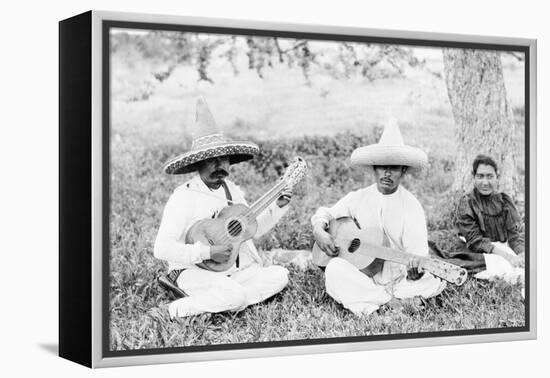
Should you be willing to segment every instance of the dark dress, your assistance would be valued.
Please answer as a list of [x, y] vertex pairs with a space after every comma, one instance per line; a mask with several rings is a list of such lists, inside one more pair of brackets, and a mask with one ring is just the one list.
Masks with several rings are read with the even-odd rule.
[[460, 199], [456, 214], [456, 225], [458, 232], [467, 242], [457, 241], [457, 248], [453, 251], [438, 251], [442, 256], [451, 262], [461, 266], [473, 273], [486, 270], [485, 261], [483, 254], [492, 252], [494, 248], [491, 242], [498, 242], [507, 243], [516, 254], [524, 254], [524, 239], [521, 218], [510, 196], [504, 193], [495, 193], [488, 196], [483, 196], [475, 189]]

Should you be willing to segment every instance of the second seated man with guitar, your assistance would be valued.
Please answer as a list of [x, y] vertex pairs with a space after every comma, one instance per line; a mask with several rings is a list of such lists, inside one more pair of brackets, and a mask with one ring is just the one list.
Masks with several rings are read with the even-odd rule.
[[168, 262], [168, 275], [160, 277], [159, 282], [183, 296], [169, 305], [170, 316], [188, 316], [209, 312], [238, 311], [252, 304], [258, 303], [281, 291], [288, 283], [288, 271], [282, 266], [262, 267], [260, 258], [251, 238], [260, 236], [270, 230], [285, 213], [291, 197], [292, 187], [305, 173], [305, 162], [300, 159], [287, 169], [285, 177], [263, 196], [248, 208], [243, 192], [237, 185], [226, 179], [229, 174], [229, 165], [250, 159], [258, 153], [258, 146], [250, 142], [231, 140], [220, 133], [204, 99], [200, 98], [197, 103], [196, 122], [197, 129], [191, 150], [169, 161], [163, 169], [167, 174], [179, 174], [197, 171], [197, 175], [176, 189], [166, 204], [154, 248], [154, 256]]
[[[408, 170], [421, 169], [427, 165], [427, 155], [420, 149], [405, 145], [397, 124], [387, 123], [379, 143], [358, 148], [351, 155], [351, 164], [364, 166], [374, 174], [376, 182], [368, 187], [349, 193], [331, 207], [320, 207], [311, 219], [316, 244], [313, 251], [313, 259], [319, 266], [325, 266], [325, 279], [326, 291], [332, 298], [357, 315], [367, 315], [394, 299], [412, 298], [419, 296], [426, 298], [438, 295], [446, 287], [446, 282], [427, 271], [426, 265], [435, 264], [433, 271], [444, 277], [449, 273], [454, 275], [455, 283], [460, 284], [466, 279], [464, 271], [454, 272], [454, 266], [428, 258], [427, 226], [423, 208], [413, 194], [401, 185], [401, 180]], [[365, 260], [363, 252], [373, 255]]]

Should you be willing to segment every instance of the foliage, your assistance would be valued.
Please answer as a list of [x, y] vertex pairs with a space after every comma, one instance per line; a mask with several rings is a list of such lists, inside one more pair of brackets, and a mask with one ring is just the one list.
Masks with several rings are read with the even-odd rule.
[[[136, 60], [150, 62], [151, 68], [151, 76], [156, 80], [148, 80], [142, 83], [142, 93], [128, 100], [134, 101], [147, 100], [154, 92], [154, 87], [167, 79], [178, 66], [190, 66], [196, 69], [200, 81], [216, 82], [211, 67], [214, 61], [221, 60], [230, 64], [236, 76], [239, 72], [239, 58], [246, 57], [248, 69], [255, 71], [259, 77], [263, 77], [267, 69], [282, 64], [300, 69], [307, 85], [311, 84], [311, 72], [315, 68], [334, 78], [360, 76], [370, 81], [388, 78], [402, 77], [407, 67], [423, 67], [425, 63], [414, 56], [412, 48], [396, 45], [350, 42], [335, 42], [260, 36], [240, 36], [168, 31], [151, 31], [145, 34], [134, 35], [123, 32], [111, 34], [111, 53], [116, 57], [126, 57], [130, 60]], [[127, 54], [130, 50], [134, 53], [130, 58]]]

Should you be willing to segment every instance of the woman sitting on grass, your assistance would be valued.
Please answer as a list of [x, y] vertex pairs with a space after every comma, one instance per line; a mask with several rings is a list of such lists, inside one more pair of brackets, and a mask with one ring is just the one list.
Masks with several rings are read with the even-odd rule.
[[462, 197], [458, 205], [456, 225], [463, 244], [463, 250], [454, 254], [455, 262], [474, 273], [476, 278], [485, 279], [502, 278], [510, 282], [516, 282], [523, 279], [524, 272], [521, 268], [524, 263], [524, 239], [522, 231], [522, 221], [511, 197], [506, 194], [497, 191], [498, 181], [498, 168], [496, 163], [491, 157], [484, 155], [479, 155], [474, 159], [472, 172], [474, 189]]

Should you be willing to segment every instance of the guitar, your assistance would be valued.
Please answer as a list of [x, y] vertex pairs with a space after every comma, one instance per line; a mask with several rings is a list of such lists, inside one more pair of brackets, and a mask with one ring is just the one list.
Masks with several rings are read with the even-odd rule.
[[249, 207], [243, 204], [233, 204], [223, 208], [215, 219], [205, 219], [195, 222], [188, 231], [186, 237], [186, 243], [193, 244], [198, 241], [208, 245], [232, 245], [232, 253], [228, 261], [221, 263], [208, 259], [196, 265], [208, 270], [219, 272], [229, 269], [236, 261], [241, 245], [255, 235], [258, 225], [256, 220], [258, 215], [263, 211], [273, 202], [279, 198], [283, 190], [288, 188], [292, 189], [305, 175], [307, 168], [307, 163], [300, 157], [296, 157], [279, 182]]
[[[336, 219], [331, 221], [329, 225], [329, 232], [334, 239], [336, 244], [339, 248], [339, 252], [338, 256], [348, 261], [359, 269], [363, 269], [373, 262], [375, 258], [386, 260], [401, 264], [406, 265], [413, 259], [419, 259], [419, 267], [447, 281], [460, 286], [467, 280], [467, 271], [463, 268], [431, 257], [419, 256], [382, 246], [384, 234], [379, 228], [365, 229], [360, 229], [354, 220], [349, 217]], [[312, 250], [312, 259], [315, 264], [319, 266], [326, 266], [332, 257], [329, 256], [315, 243]]]

